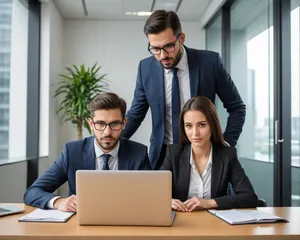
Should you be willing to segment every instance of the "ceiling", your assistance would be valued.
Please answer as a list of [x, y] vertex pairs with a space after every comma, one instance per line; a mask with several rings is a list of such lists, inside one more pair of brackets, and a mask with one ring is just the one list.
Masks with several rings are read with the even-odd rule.
[[268, 23], [268, 19], [263, 19], [269, 17], [269, 20], [272, 20], [271, 15], [272, 17], [272, 10], [269, 1], [253, 0], [249, 1], [245, 1], [238, 3], [238, 2], [231, 7], [231, 28], [234, 29], [246, 29], [252, 24], [257, 21], [260, 21], [260, 24], [266, 24]]
[[[272, 25], [272, 14], [273, 14], [271, 5], [270, 1], [254, 0], [248, 1], [236, 1], [230, 8], [230, 29], [241, 30], [248, 29], [252, 25], [256, 25], [257, 30], [261, 28], [266, 28], [270, 25]], [[221, 29], [222, 25], [222, 16], [220, 13], [215, 19], [210, 27], [211, 28]], [[300, 1], [300, 0], [292, 0], [295, 1]]]
[[[54, 0], [55, 4], [62, 15], [65, 19], [85, 19], [92, 20], [90, 19], [109, 20], [144, 20], [149, 16], [138, 16], [132, 14], [137, 14], [137, 12], [150, 12], [154, 10], [161, 9], [177, 11], [177, 13], [181, 21], [199, 21], [204, 11], [208, 7], [212, 0]], [[131, 15], [128, 15], [130, 11]]]

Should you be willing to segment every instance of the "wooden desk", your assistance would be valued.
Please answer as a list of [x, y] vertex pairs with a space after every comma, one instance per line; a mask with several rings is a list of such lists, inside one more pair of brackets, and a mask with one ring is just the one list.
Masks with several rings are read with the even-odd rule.
[[[30, 212], [35, 209], [25, 205], [26, 213], [13, 215], [0, 218], [0, 240], [7, 240], [23, 239], [30, 240], [45, 239], [49, 240], [66, 239], [85, 239], [89, 240], [102, 239], [173, 239], [203, 239], [207, 240], [218, 239], [234, 240], [261, 239], [275, 240], [290, 239], [300, 239], [300, 207], [272, 208], [260, 208], [260, 210], [280, 216], [284, 217], [290, 221], [289, 223], [260, 224], [242, 225], [232, 226], [205, 211], [201, 211], [190, 213], [177, 213], [174, 223], [172, 227], [139, 227], [117, 226], [79, 226], [77, 223], [76, 215], [71, 218], [67, 223], [40, 223], [18, 222], [18, 218]], [[24, 204], [11, 204], [22, 208]]]

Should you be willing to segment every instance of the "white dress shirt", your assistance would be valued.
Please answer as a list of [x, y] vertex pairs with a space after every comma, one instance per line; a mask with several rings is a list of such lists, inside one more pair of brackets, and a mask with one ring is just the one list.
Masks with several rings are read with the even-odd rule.
[[[112, 170], [118, 170], [118, 155], [120, 144], [120, 142], [118, 142], [116, 146], [111, 152], [107, 153], [106, 154], [111, 154], [108, 164], [109, 164], [109, 169]], [[97, 145], [95, 138], [94, 140], [95, 158], [95, 169], [97, 170], [101, 170], [103, 165], [103, 159], [102, 155], [105, 154]], [[56, 196], [48, 201], [47, 206], [48, 208], [53, 209], [54, 207], [54, 201], [62, 196]]]
[[[167, 146], [168, 145], [173, 143], [172, 124], [172, 82], [173, 74], [171, 70], [172, 69], [164, 69], [164, 76], [165, 98], [166, 114], [164, 142]], [[177, 69], [178, 67], [177, 77], [178, 75], [180, 96], [181, 108], [182, 110], [183, 105], [191, 98], [190, 87], [189, 70], [188, 65], [187, 54], [185, 49], [183, 46], [183, 54], [181, 59], [176, 66]]]
[[120, 144], [120, 142], [118, 142], [116, 146], [112, 151], [108, 153], [104, 153], [98, 146], [96, 143], [96, 140], [94, 140], [94, 144], [96, 160], [95, 161], [96, 170], [101, 170], [103, 166], [103, 154], [109, 154], [111, 155], [108, 162], [109, 168], [111, 170], [118, 170], [118, 155]]
[[196, 166], [194, 159], [193, 158], [192, 149], [191, 147], [190, 163], [191, 167], [190, 172], [190, 181], [188, 195], [188, 199], [189, 199], [193, 197], [198, 197], [204, 199], [210, 199], [211, 197], [211, 179], [212, 159], [212, 150], [213, 148], [211, 144], [211, 149], [208, 162], [207, 162], [205, 170], [201, 177]]

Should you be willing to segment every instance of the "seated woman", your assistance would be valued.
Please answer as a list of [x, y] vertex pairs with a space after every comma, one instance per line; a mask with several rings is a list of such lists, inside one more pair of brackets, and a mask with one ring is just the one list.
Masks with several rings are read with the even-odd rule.
[[[236, 149], [232, 147], [227, 146], [224, 140], [215, 108], [211, 101], [207, 98], [202, 96], [194, 97], [187, 101], [182, 110], [180, 117], [180, 134], [181, 144], [168, 145], [165, 160], [160, 170], [170, 170], [172, 173], [172, 208], [177, 211], [188, 212], [200, 209], [214, 209], [247, 208], [256, 207], [257, 201], [257, 196], [237, 157]], [[227, 196], [228, 183], [232, 184], [234, 196]]]

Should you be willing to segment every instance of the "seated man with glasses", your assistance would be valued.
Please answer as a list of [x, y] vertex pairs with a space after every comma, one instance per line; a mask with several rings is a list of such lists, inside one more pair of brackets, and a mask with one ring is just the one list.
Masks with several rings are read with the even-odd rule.
[[[28, 189], [24, 195], [24, 202], [25, 204], [44, 209], [57, 209], [63, 211], [76, 211], [76, 171], [81, 169], [90, 170], [151, 170], [146, 146], [136, 142], [121, 138], [121, 133], [126, 123], [125, 115], [126, 111], [126, 102], [113, 93], [101, 93], [93, 99], [90, 105], [90, 113], [91, 117], [88, 120], [94, 136], [81, 140], [70, 142], [65, 144], [62, 152], [50, 168], [43, 173]], [[53, 193], [59, 187], [66, 182], [68, 180], [69, 190], [69, 197], [65, 198], [58, 196]]]

